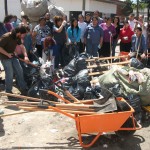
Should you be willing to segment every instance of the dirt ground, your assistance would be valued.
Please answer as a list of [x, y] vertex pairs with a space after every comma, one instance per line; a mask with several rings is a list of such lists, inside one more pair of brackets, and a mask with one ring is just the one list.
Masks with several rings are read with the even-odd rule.
[[[80, 146], [74, 120], [63, 115], [57, 113], [47, 112], [28, 112], [28, 113], [11, 116], [0, 118], [0, 150], [27, 150], [25, 149], [31, 150], [33, 149], [38, 150], [42, 150], [46, 149], [51, 150], [85, 150]], [[112, 133], [108, 135], [104, 135], [100, 137], [96, 143], [90, 148], [87, 149], [90, 150], [146, 150], [150, 150], [150, 119], [143, 123], [143, 129], [136, 131], [134, 135], [130, 137], [119, 137]], [[4, 114], [12, 113], [17, 112], [23, 111], [14, 107], [10, 107], [2, 105], [0, 105], [0, 108], [4, 110]], [[88, 137], [84, 137], [83, 139], [85, 143], [89, 142], [93, 139], [94, 135], [89, 135]], [[0, 104], [2, 104], [8, 98], [5, 96], [0, 96]], [[5, 86], [1, 85], [0, 90], [3, 91]], [[18, 93], [18, 90], [14, 87], [13, 92]]]

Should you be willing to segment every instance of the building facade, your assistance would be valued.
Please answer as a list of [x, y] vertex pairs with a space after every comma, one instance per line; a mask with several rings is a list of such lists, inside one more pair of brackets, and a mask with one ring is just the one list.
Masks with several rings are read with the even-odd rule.
[[[92, 12], [96, 10], [100, 10], [98, 11], [101, 12], [102, 17], [117, 14], [118, 10], [118, 5], [119, 7], [124, 3], [118, 0], [50, 0], [50, 4], [51, 3], [55, 5], [63, 8], [64, 10], [64, 11], [68, 17], [68, 18], [73, 17], [79, 14], [80, 13], [88, 12]], [[20, 0], [7, 0], [8, 6], [8, 14], [12, 14], [17, 15], [20, 19], [20, 15], [21, 9]], [[5, 13], [4, 0], [0, 0], [0, 21], [3, 21], [3, 19], [5, 15]]]

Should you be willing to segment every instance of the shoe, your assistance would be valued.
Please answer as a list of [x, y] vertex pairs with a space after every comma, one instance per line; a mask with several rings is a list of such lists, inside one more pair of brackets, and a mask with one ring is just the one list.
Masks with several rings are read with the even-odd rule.
[[0, 115], [4, 114], [4, 111], [0, 109]]

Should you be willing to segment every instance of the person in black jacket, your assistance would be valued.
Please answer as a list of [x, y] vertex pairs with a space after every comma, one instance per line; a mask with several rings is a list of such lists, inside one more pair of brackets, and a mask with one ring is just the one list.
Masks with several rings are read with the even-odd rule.
[[[45, 14], [46, 24], [51, 29], [51, 32], [53, 31], [53, 26], [54, 26], [54, 24], [53, 21], [50, 19], [50, 13], [47, 13]], [[51, 33], [52, 34], [52, 33]]]

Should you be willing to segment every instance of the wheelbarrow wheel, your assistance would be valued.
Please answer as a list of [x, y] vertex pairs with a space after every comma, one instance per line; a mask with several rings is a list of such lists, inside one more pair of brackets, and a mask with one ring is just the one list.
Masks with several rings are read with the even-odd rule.
[[[116, 134], [117, 135], [121, 137], [133, 136], [132, 135], [137, 131], [135, 130], [119, 130], [115, 132]], [[120, 127], [122, 128], [133, 128], [133, 122], [132, 117], [129, 117], [125, 123]], [[134, 119], [135, 125], [137, 128], [137, 123], [135, 118]]]

